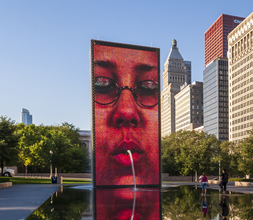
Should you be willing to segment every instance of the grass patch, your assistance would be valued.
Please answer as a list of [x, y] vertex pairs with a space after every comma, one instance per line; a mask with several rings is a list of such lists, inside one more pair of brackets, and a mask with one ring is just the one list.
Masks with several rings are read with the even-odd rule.
[[249, 179], [237, 178], [229, 178], [229, 181], [234, 181], [247, 182], [253, 182], [253, 179]]
[[0, 183], [6, 182], [10, 182], [9, 177], [0, 177]]
[[[12, 184], [52, 184], [52, 180], [48, 178], [49, 179], [43, 178], [28, 178], [10, 177], [0, 177], [0, 183], [3, 182], [12, 182]], [[91, 183], [91, 181], [83, 180], [66, 179], [64, 180], [63, 178], [63, 184], [84, 184]]]
[[67, 179], [63, 179], [63, 184], [80, 184], [78, 183], [83, 184], [88, 184], [93, 182], [86, 180], [77, 180]]

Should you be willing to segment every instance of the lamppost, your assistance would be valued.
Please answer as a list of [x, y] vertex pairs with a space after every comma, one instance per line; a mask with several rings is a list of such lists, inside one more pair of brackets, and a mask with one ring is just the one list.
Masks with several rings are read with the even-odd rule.
[[53, 152], [52, 150], [49, 151], [50, 155], [50, 180], [52, 176], [52, 165], [51, 160]]

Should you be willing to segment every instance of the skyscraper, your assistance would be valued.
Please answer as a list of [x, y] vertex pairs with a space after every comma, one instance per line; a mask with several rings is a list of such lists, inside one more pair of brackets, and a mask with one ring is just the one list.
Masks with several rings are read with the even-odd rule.
[[182, 86], [180, 92], [175, 95], [175, 131], [184, 130], [191, 130], [201, 126], [203, 126], [203, 84], [204, 83], [195, 81], [191, 84]]
[[228, 140], [228, 74], [228, 62], [226, 58], [217, 58], [210, 64], [206, 68], [203, 73], [203, 91], [204, 97], [203, 95], [204, 105], [204, 131], [210, 134], [214, 134], [219, 140], [223, 141]]
[[252, 129], [253, 123], [253, 13], [252, 13], [244, 20], [228, 35], [229, 49], [228, 55], [229, 59], [229, 140], [237, 142], [243, 139], [248, 137], [248, 131]]
[[227, 35], [239, 24], [243, 21], [244, 18], [240, 17], [222, 14], [212, 25], [205, 33], [205, 69], [203, 73], [204, 114], [204, 131], [215, 135], [219, 140], [223, 141], [228, 140], [228, 72], [228, 61], [227, 57], [228, 47]]
[[191, 61], [184, 61], [184, 60], [179, 51], [177, 45], [177, 41], [174, 39], [172, 42], [172, 46], [169, 54], [164, 65], [163, 78], [163, 90], [161, 96], [161, 133], [162, 137], [169, 135], [175, 131], [175, 102], [174, 97], [180, 90], [180, 86], [191, 83]]
[[205, 33], [205, 67], [212, 61], [216, 58], [219, 57], [223, 58], [227, 58], [228, 45], [227, 36], [237, 25], [241, 23], [244, 18], [240, 17], [222, 14], [211, 26]]
[[23, 108], [21, 110], [20, 119], [21, 123], [25, 123], [23, 124], [28, 125], [32, 124], [32, 115], [30, 115], [29, 111], [27, 109]]

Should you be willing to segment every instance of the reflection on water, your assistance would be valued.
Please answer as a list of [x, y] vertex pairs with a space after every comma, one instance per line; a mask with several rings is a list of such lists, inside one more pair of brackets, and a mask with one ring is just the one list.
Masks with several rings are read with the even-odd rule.
[[251, 195], [236, 193], [230, 193], [224, 196], [217, 190], [212, 190], [208, 189], [206, 197], [201, 195], [201, 188], [187, 186], [164, 188], [160, 191], [156, 189], [143, 189], [136, 191], [129, 189], [95, 189], [85, 186], [77, 187], [65, 187], [53, 195], [49, 199], [27, 218], [27, 220], [38, 220], [42, 219], [55, 220], [90, 220], [94, 219], [99, 220], [138, 220], [142, 219], [149, 220], [158, 220], [162, 219], [167, 220], [188, 219], [186, 220], [207, 219], [219, 220], [222, 219], [253, 219], [253, 196]]
[[131, 189], [96, 189], [96, 210], [95, 214], [97, 220], [131, 220], [129, 219], [139, 220], [143, 219], [147, 220], [160, 219], [160, 202], [159, 195], [160, 193], [158, 189], [141, 189], [134, 191]]
[[174, 219], [172, 220], [181, 219], [193, 220], [200, 219], [211, 219], [215, 220], [226, 219], [253, 219], [253, 196], [251, 195], [236, 193], [230, 193], [224, 196], [218, 190], [214, 190], [208, 189], [206, 196], [201, 196], [201, 188], [196, 188], [188, 186], [180, 186], [182, 187], [166, 189], [166, 192], [162, 193], [162, 216], [166, 219]]
[[51, 220], [75, 220], [79, 219], [80, 220], [82, 215], [88, 216], [92, 216], [92, 195], [91, 191], [87, 189], [83, 190], [74, 189], [70, 188], [66, 189], [65, 188], [58, 191], [53, 195], [44, 203], [27, 218], [27, 220], [40, 220], [44, 219]]

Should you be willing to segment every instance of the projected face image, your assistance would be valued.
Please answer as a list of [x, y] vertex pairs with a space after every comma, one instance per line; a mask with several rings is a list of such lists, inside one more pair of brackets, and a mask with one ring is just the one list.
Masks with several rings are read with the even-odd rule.
[[151, 184], [159, 184], [159, 148], [158, 101], [159, 90], [158, 81], [158, 61], [156, 52], [100, 45], [94, 45], [94, 86], [95, 115], [96, 177], [96, 185], [133, 185], [133, 178], [130, 159], [127, 150], [132, 152], [136, 176], [136, 184], [146, 185]]

